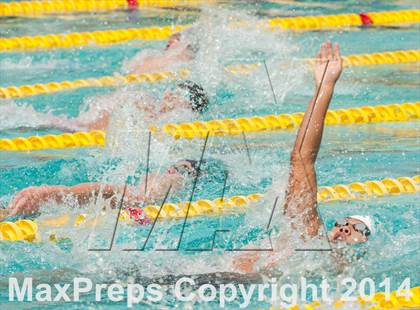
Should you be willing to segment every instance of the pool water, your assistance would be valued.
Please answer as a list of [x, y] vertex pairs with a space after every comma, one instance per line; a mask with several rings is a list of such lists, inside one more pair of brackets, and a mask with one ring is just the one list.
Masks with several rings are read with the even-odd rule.
[[[229, 118], [304, 111], [313, 93], [313, 83], [310, 70], [300, 60], [313, 56], [322, 41], [329, 39], [340, 44], [343, 55], [420, 48], [417, 25], [399, 28], [352, 29], [317, 32], [265, 32], [258, 29], [227, 28], [231, 16], [251, 21], [278, 16], [333, 14], [368, 11], [395, 10], [419, 7], [416, 1], [361, 2], [339, 3], [332, 1], [262, 1], [234, 2], [223, 1], [200, 9], [177, 10], [168, 8], [142, 9], [138, 11], [39, 18], [1, 18], [0, 35], [4, 37], [160, 25], [208, 22], [209, 29], [199, 41], [205, 49], [189, 67], [195, 80], [199, 81], [211, 96], [211, 107], [202, 119]], [[112, 252], [88, 252], [90, 246], [106, 247], [111, 237], [115, 216], [110, 215], [96, 228], [84, 226], [77, 229], [67, 226], [54, 230], [63, 239], [57, 243], [45, 242], [30, 244], [22, 242], [0, 242], [0, 304], [2, 308], [13, 308], [7, 301], [7, 277], [14, 275], [32, 276], [41, 282], [55, 283], [81, 275], [90, 277], [99, 283], [104, 282], [127, 281], [127, 276], [155, 277], [167, 275], [198, 274], [226, 271], [232, 254], [222, 250], [241, 247], [267, 237], [266, 226], [274, 196], [255, 206], [245, 214], [188, 219], [179, 252], [156, 252], [156, 248], [171, 248], [178, 243], [183, 221], [158, 222], [144, 252], [129, 252], [122, 249], [142, 247], [150, 227], [131, 227], [120, 225]], [[318, 185], [325, 185], [417, 175], [420, 169], [418, 121], [399, 122], [326, 127], [317, 163]], [[391, 287], [394, 291], [405, 278], [411, 277], [411, 287], [420, 285], [418, 274], [419, 217], [418, 193], [359, 201], [320, 203], [319, 207], [328, 227], [333, 219], [356, 213], [374, 215], [380, 232], [374, 236], [365, 255], [345, 268], [343, 273], [358, 280], [369, 277], [379, 282], [386, 277], [392, 278]], [[108, 157], [101, 148], [78, 148], [27, 152], [0, 152], [0, 206], [5, 207], [16, 192], [29, 186], [50, 185], [72, 185], [84, 182], [123, 182], [133, 172], [124, 160]], [[107, 46], [22, 52], [0, 52], [0, 86], [42, 83], [96, 77], [121, 73], [121, 63], [143, 49], [165, 47], [165, 41], [131, 42]], [[296, 130], [278, 132], [247, 134], [249, 155], [241, 137], [210, 137], [204, 157], [222, 160], [229, 174], [224, 196], [245, 195], [256, 192], [264, 193], [273, 188], [281, 195], [287, 178], [289, 154], [293, 146]], [[331, 109], [418, 101], [420, 80], [418, 63], [401, 65], [385, 65], [345, 69], [336, 89]], [[86, 114], [85, 108], [90, 97], [112, 91], [106, 88], [85, 88], [69, 91], [10, 100], [0, 100], [0, 138], [60, 133], [52, 128], [33, 129], [48, 123], [52, 116], [75, 117]], [[167, 139], [151, 148], [151, 169], [168, 167], [174, 159], [189, 158], [199, 159], [204, 142], [201, 137], [189, 141]], [[335, 279], [338, 275], [328, 267], [330, 261], [327, 255], [305, 253], [297, 260], [285, 261], [280, 270], [289, 281], [309, 274], [315, 281], [321, 277]], [[232, 76], [223, 71], [225, 65], [237, 63], [254, 63], [266, 60], [278, 102], [274, 103], [265, 70], [261, 67], [248, 76]], [[199, 180], [193, 199], [213, 199], [222, 196], [224, 178], [220, 175]], [[125, 303], [94, 303], [94, 296], [87, 296], [81, 303], [65, 304], [66, 308], [125, 309]], [[82, 210], [64, 205], [46, 207], [41, 218], [66, 213], [76, 216]], [[145, 84], [129, 86], [159, 97], [172, 82], [156, 84]], [[190, 188], [169, 196], [168, 201], [189, 201]], [[169, 298], [160, 305], [141, 303], [141, 307], [186, 306]], [[214, 230], [230, 230], [216, 237], [214, 251], [190, 251], [190, 249], [211, 249]], [[144, 158], [144, 150], [123, 153], [123, 159]], [[270, 300], [254, 303], [251, 308], [269, 308]], [[135, 181], [145, 170], [145, 166], [134, 160], [137, 171]], [[277, 230], [287, 230], [281, 220], [273, 220]], [[24, 306], [32, 309], [43, 308], [43, 304], [29, 303]], [[169, 145], [170, 154], [162, 155], [161, 144]], [[91, 205], [85, 212], [93, 214], [98, 212], [98, 206]], [[50, 303], [49, 309], [62, 309], [63, 303]], [[218, 308], [218, 303], [208, 303], [207, 308]], [[190, 308], [204, 306], [199, 304], [189, 304]]]

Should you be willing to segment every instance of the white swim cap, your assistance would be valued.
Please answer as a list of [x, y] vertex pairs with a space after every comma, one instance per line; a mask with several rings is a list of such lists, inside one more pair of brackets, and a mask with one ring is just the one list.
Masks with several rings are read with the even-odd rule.
[[372, 236], [375, 232], [375, 225], [372, 217], [368, 216], [356, 215], [348, 216], [348, 218], [350, 218], [358, 220], [364, 223], [370, 231]]

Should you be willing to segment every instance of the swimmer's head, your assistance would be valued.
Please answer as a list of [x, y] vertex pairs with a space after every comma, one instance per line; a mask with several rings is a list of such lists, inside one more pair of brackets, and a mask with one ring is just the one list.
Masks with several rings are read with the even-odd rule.
[[198, 161], [189, 159], [185, 159], [177, 162], [169, 167], [167, 171], [168, 174], [173, 175], [178, 175], [183, 177], [184, 178], [191, 178], [195, 177], [199, 174], [200, 170]]
[[168, 51], [177, 50], [181, 52], [188, 52], [190, 58], [194, 58], [198, 52], [199, 48], [199, 42], [196, 37], [193, 29], [187, 29], [180, 32], [178, 32], [169, 37], [165, 50]]
[[178, 84], [174, 91], [168, 91], [164, 94], [162, 102], [162, 112], [168, 112], [178, 108], [183, 108], [190, 109], [195, 112], [199, 113], [203, 113], [206, 109], [209, 103], [209, 98], [202, 86], [190, 80], [186, 80]]
[[347, 244], [352, 244], [366, 242], [370, 236], [374, 233], [374, 225], [373, 221], [370, 217], [366, 216], [361, 216], [355, 215], [344, 218], [336, 220], [334, 227], [330, 230], [328, 238], [332, 242], [344, 242]]
[[204, 90], [202, 86], [190, 80], [185, 80], [187, 81], [182, 82], [177, 85], [179, 89], [183, 90], [187, 93], [188, 99], [191, 105], [191, 109], [195, 112], [202, 113], [207, 107], [209, 103], [209, 99], [208, 96]]
[[192, 179], [199, 176], [201, 181], [206, 185], [207, 185], [213, 181], [218, 182], [223, 182], [226, 172], [226, 168], [222, 161], [215, 159], [208, 159], [200, 161], [191, 159], [186, 159], [178, 161], [167, 169], [167, 173], [172, 176], [177, 176], [182, 177], [185, 179]]
[[176, 46], [181, 40], [181, 33], [179, 32], [176, 33], [170, 36], [167, 42], [167, 44], [165, 48], [165, 50], [168, 50]]

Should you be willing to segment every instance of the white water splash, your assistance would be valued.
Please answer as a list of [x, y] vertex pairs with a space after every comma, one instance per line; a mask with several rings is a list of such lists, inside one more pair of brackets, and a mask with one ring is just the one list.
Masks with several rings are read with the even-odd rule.
[[34, 60], [34, 58], [30, 56], [26, 56], [16, 60], [7, 58], [0, 61], [0, 72], [3, 71], [9, 72], [10, 71], [24, 71], [29, 69], [34, 71], [43, 72], [47, 72], [59, 68], [67, 67], [71, 67], [76, 70], [78, 64], [73, 61], [64, 59], [43, 60], [39, 61]]
[[27, 127], [34, 128], [46, 125], [47, 124], [51, 124], [55, 118], [50, 112], [45, 113], [37, 111], [30, 105], [19, 105], [15, 102], [11, 100], [0, 100], [0, 130], [15, 129], [21, 127]]

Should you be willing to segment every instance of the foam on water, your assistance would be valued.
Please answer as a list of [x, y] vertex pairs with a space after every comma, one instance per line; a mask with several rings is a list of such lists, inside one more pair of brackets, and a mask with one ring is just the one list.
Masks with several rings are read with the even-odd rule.
[[[45, 113], [41, 112], [35, 110], [34, 107], [28, 104], [24, 105], [18, 104], [12, 100], [1, 100], [0, 109], [0, 130], [6, 130], [15, 129], [23, 127], [35, 128], [51, 124], [55, 118], [50, 112]], [[32, 117], [22, 117], [22, 115], [27, 115]]]
[[[213, 94], [217, 93], [217, 89], [226, 85], [231, 92], [235, 94], [234, 102], [219, 107], [226, 113], [234, 108], [239, 109], [239, 113], [253, 113], [268, 106], [273, 110], [278, 109], [273, 103], [273, 98], [264, 66], [253, 72], [248, 77], [241, 75], [236, 77], [226, 73], [225, 66], [229, 64], [248, 63], [258, 63], [262, 65], [262, 61], [266, 61], [267, 65], [279, 103], [281, 104], [288, 92], [299, 87], [302, 82], [304, 70], [299, 61], [294, 61], [297, 47], [286, 33], [280, 33], [268, 32], [264, 29], [251, 26], [239, 27], [234, 25], [246, 21], [247, 25], [254, 25], [258, 23], [255, 17], [236, 12], [208, 8], [202, 15], [196, 26], [195, 34], [198, 38], [200, 48], [195, 61], [191, 67], [193, 78], [201, 82], [206, 90]], [[212, 113], [217, 117], [221, 111], [216, 108]], [[283, 65], [287, 62], [287, 66]]]
[[1, 59], [0, 64], [0, 72], [3, 71], [8, 74], [10, 74], [10, 71], [24, 71], [29, 69], [31, 70], [35, 70], [41, 73], [43, 71], [47, 72], [55, 69], [61, 67], [67, 67], [71, 65], [74, 69], [75, 63], [71, 61], [62, 59], [44, 60], [39, 61], [30, 56], [26, 56], [18, 59], [10, 58]]

